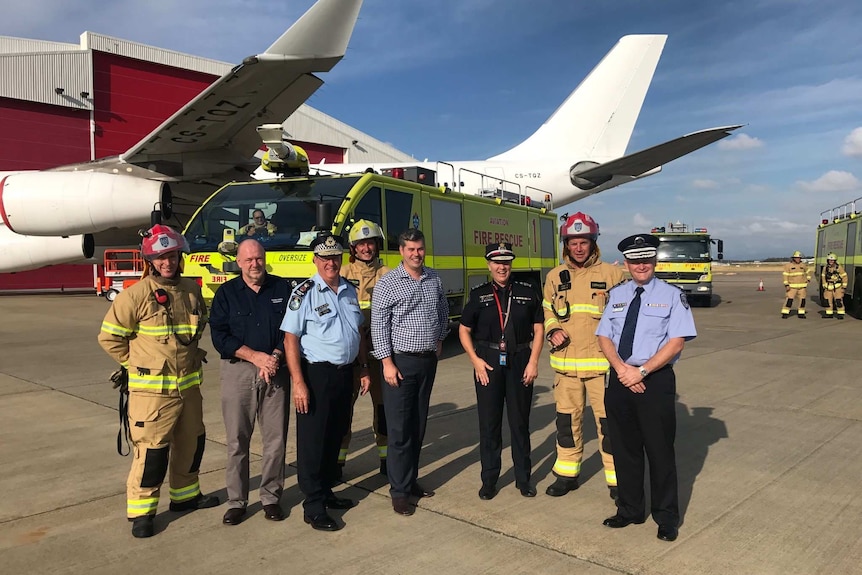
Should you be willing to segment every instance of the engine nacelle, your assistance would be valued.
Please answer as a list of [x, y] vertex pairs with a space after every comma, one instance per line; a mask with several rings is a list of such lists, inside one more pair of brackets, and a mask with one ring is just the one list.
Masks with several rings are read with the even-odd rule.
[[39, 236], [67, 236], [98, 232], [113, 228], [126, 228], [149, 224], [151, 211], [161, 206], [166, 217], [170, 217], [171, 193], [167, 183], [129, 176], [90, 172], [34, 172], [7, 175], [0, 183], [0, 215], [10, 231], [20, 234]]
[[582, 190], [589, 190], [594, 188], [609, 181], [612, 177], [610, 174], [605, 177], [600, 179], [588, 179], [579, 177], [580, 173], [591, 169], [600, 165], [599, 163], [592, 161], [581, 161], [570, 167], [570, 180], [572, 184]]
[[19, 235], [0, 225], [0, 251], [3, 255], [0, 259], [0, 273], [23, 271], [40, 268], [49, 265], [73, 262], [91, 258], [94, 252], [94, 241], [93, 236], [89, 234], [64, 237], [39, 237]]

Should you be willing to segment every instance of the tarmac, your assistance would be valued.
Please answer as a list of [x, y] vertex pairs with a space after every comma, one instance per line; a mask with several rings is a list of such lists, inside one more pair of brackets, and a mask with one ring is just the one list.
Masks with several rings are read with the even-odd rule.
[[[290, 516], [281, 524], [265, 520], [256, 494], [260, 457], [253, 457], [250, 513], [239, 527], [221, 524], [225, 506], [182, 514], [169, 512], [165, 496], [156, 519], [156, 537], [134, 540], [125, 517], [125, 480], [131, 461], [116, 454], [117, 396], [107, 379], [115, 366], [95, 341], [108, 302], [91, 295], [33, 295], [0, 297], [0, 550], [0, 573], [256, 573], [421, 574], [427, 573], [550, 574], [767, 574], [862, 573], [862, 457], [862, 408], [858, 319], [820, 319], [820, 306], [809, 300], [809, 319], [780, 319], [783, 292], [780, 273], [763, 273], [765, 292], [757, 292], [759, 274], [717, 275], [712, 308], [694, 308], [699, 337], [687, 344], [678, 366], [678, 429], [676, 445], [683, 521], [677, 542], [658, 541], [653, 521], [612, 531], [601, 524], [615, 510], [604, 482], [591, 413], [584, 428], [586, 447], [580, 489], [559, 499], [545, 495], [554, 459], [554, 407], [547, 353], [543, 353], [531, 419], [534, 479], [540, 495], [524, 499], [514, 487], [506, 428], [500, 493], [491, 501], [479, 500], [478, 426], [470, 365], [454, 336], [447, 341], [437, 375], [420, 473], [422, 484], [436, 490], [436, 497], [419, 500], [416, 513], [409, 518], [392, 513], [386, 480], [378, 474], [368, 397], [357, 402], [352, 449], [338, 494], [359, 500], [357, 508], [332, 513], [345, 527], [336, 533], [316, 532], [304, 524], [296, 478], [294, 425], [291, 419], [283, 508]], [[208, 437], [201, 478], [202, 490], [224, 497], [225, 446], [216, 360], [205, 368], [204, 405]]]

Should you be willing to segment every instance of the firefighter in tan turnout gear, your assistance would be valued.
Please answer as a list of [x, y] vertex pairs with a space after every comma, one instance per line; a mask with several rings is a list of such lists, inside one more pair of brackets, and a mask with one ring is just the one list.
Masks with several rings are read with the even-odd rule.
[[845, 288], [847, 286], [848, 278], [846, 271], [841, 265], [837, 263], [837, 256], [833, 253], [827, 254], [827, 265], [822, 268], [821, 275], [821, 284], [823, 292], [824, 305], [826, 308], [824, 318], [830, 318], [834, 315], [839, 319], [844, 319], [845, 311], [843, 300]]
[[786, 319], [790, 313], [794, 300], [798, 298], [799, 300], [797, 315], [800, 319], [806, 319], [806, 295], [807, 285], [811, 278], [811, 275], [806, 264], [802, 260], [802, 253], [799, 251], [795, 251], [792, 256], [790, 261], [784, 265], [783, 272], [783, 280], [786, 292], [786, 301], [784, 306], [781, 311], [781, 317]]
[[170, 511], [185, 511], [213, 507], [219, 504], [218, 497], [201, 494], [198, 475], [205, 444], [201, 391], [203, 351], [198, 344], [206, 323], [207, 310], [199, 287], [193, 280], [180, 277], [182, 252], [189, 250], [185, 238], [170, 227], [155, 224], [144, 236], [140, 250], [148, 266], [141, 281], [119, 294], [104, 318], [98, 340], [107, 353], [128, 371], [128, 416], [133, 447], [133, 463], [127, 482], [127, 513], [134, 537], [151, 537], [154, 532], [153, 520], [158, 508], [161, 486], [169, 470]]
[[[371, 379], [371, 384], [369, 389], [373, 405], [373, 427], [380, 464], [380, 473], [386, 476], [387, 438], [387, 430], [381, 390], [381, 363], [370, 354], [371, 346], [370, 335], [367, 330], [370, 325], [371, 303], [373, 289], [379, 278], [391, 270], [379, 260], [379, 254], [384, 238], [381, 228], [375, 223], [365, 220], [355, 222], [349, 233], [350, 257], [350, 264], [341, 268], [341, 275], [356, 286], [360, 307], [365, 318], [362, 330], [362, 337], [368, 337], [369, 357], [358, 357], [359, 367], [368, 368]], [[360, 393], [360, 370], [354, 370], [353, 395], [350, 414], [350, 421], [340, 449], [338, 460], [340, 470], [345, 464], [351, 438], [353, 407]]]
[[608, 290], [623, 281], [623, 270], [601, 261], [597, 241], [599, 226], [590, 216], [579, 212], [567, 218], [560, 231], [565, 262], [548, 273], [544, 287], [543, 302], [546, 337], [551, 346], [550, 365], [555, 372], [554, 395], [556, 406], [556, 460], [552, 470], [557, 479], [545, 490], [548, 495], [561, 496], [577, 488], [583, 453], [582, 421], [586, 395], [588, 394], [596, 424], [606, 481], [612, 497], [616, 495], [616, 476], [608, 438], [604, 404], [605, 376], [609, 369], [609, 363], [599, 348], [595, 333], [606, 303]]

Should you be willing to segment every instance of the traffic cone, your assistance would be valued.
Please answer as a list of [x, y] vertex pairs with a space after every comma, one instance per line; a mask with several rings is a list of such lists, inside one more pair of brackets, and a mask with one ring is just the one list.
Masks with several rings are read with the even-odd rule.
[[761, 291], [759, 292], [765, 291], [765, 290], [762, 278], [761, 280], [760, 278], [758, 289], [757, 287], [757, 291]]

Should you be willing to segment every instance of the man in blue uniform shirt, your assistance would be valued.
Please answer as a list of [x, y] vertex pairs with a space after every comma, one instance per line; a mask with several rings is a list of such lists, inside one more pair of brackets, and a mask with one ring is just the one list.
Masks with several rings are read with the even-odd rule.
[[609, 300], [596, 332], [600, 347], [611, 365], [605, 403], [618, 483], [617, 514], [604, 520], [604, 525], [615, 529], [646, 521], [643, 482], [645, 451], [649, 460], [651, 496], [651, 514], [658, 527], [657, 538], [671, 542], [678, 536], [679, 514], [677, 479], [674, 448], [676, 425], [675, 407], [676, 381], [672, 366], [679, 358], [685, 342], [697, 336], [694, 321], [684, 292], [655, 277], [656, 256], [659, 239], [646, 233], [622, 239], [617, 248], [625, 255], [625, 265], [633, 280], [613, 288], [609, 293]]
[[[353, 500], [336, 497], [331, 489], [337, 480], [339, 447], [349, 422], [353, 383], [353, 364], [359, 353], [366, 355], [365, 344], [359, 333], [363, 318], [354, 286], [340, 276], [343, 248], [339, 237], [323, 231], [311, 244], [318, 273], [295, 288], [292, 292], [281, 328], [285, 333], [285, 353], [293, 387], [293, 398], [297, 413], [297, 472], [299, 486], [306, 498], [303, 504], [305, 522], [317, 530], [334, 531], [341, 528], [327, 512], [326, 508], [347, 509], [354, 505]], [[361, 393], [367, 392], [370, 381], [366, 368], [360, 379]]]

